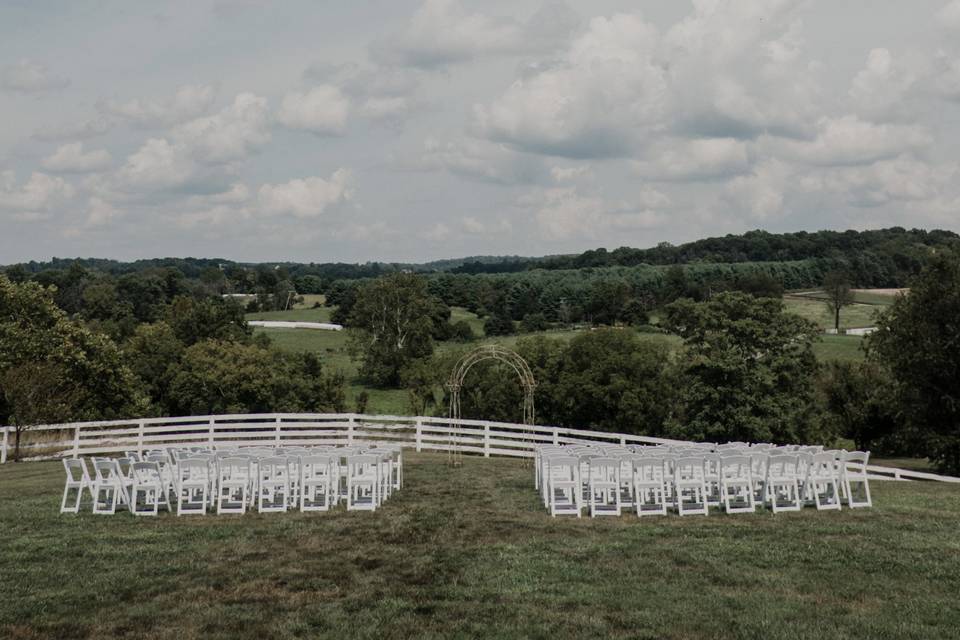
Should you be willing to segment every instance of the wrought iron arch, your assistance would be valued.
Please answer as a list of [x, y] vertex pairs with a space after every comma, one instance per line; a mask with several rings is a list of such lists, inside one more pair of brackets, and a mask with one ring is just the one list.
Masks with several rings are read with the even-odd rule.
[[535, 424], [535, 414], [534, 395], [537, 384], [536, 380], [527, 362], [516, 352], [496, 344], [479, 346], [462, 357], [454, 367], [446, 386], [450, 393], [449, 416], [451, 420], [451, 434], [448, 458], [455, 467], [460, 464], [460, 451], [456, 445], [458, 426], [457, 422], [461, 417], [460, 395], [467, 375], [474, 365], [487, 360], [496, 360], [509, 366], [516, 372], [524, 392], [523, 407], [523, 424], [530, 425]]

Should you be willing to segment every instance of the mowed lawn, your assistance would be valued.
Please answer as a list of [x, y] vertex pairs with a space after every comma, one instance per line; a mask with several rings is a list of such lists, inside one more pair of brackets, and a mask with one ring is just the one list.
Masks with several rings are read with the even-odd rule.
[[462, 469], [447, 468], [444, 455], [409, 453], [405, 488], [375, 513], [331, 513], [149, 518], [58, 514], [63, 468], [56, 462], [0, 466], [0, 638], [514, 638], [921, 638], [960, 638], [960, 487], [933, 483], [873, 482], [875, 508], [858, 510], [698, 517], [549, 518], [540, 506], [529, 465], [517, 460], [465, 457]]

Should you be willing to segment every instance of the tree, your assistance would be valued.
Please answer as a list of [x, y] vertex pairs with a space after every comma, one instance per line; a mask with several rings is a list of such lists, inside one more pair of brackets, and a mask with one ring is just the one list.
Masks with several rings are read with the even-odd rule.
[[659, 436], [671, 408], [671, 385], [668, 378], [670, 350], [666, 345], [643, 341], [631, 330], [601, 329], [575, 336], [554, 359], [555, 367], [548, 372], [540, 370], [539, 363], [545, 356], [536, 354], [535, 345], [521, 345], [522, 352], [529, 355], [541, 384], [538, 388], [540, 414], [548, 424]]
[[152, 405], [152, 412], [161, 415], [168, 415], [176, 409], [171, 403], [170, 388], [186, 346], [175, 334], [172, 328], [164, 322], [138, 325], [133, 336], [124, 344], [124, 355], [129, 367], [142, 382]]
[[886, 454], [896, 455], [914, 453], [904, 442], [901, 420], [896, 406], [893, 382], [886, 370], [874, 362], [848, 362], [834, 361], [827, 364], [820, 384], [828, 420], [833, 421], [836, 433], [852, 440], [858, 450], [883, 450]]
[[827, 296], [826, 304], [832, 315], [834, 315], [835, 325], [835, 330], [839, 335], [840, 325], [840, 314], [843, 307], [853, 304], [854, 300], [849, 278], [847, 274], [841, 271], [834, 270], [827, 273], [824, 278], [823, 288]]
[[434, 328], [431, 313], [435, 308], [434, 302], [428, 295], [424, 279], [414, 274], [395, 273], [370, 281], [360, 287], [349, 318], [351, 333], [349, 340], [351, 355], [361, 361], [360, 375], [374, 385], [399, 386], [403, 369], [416, 359], [430, 357], [434, 347], [432, 335]]
[[484, 334], [487, 336], [496, 336], [513, 335], [516, 331], [513, 321], [508, 315], [500, 313], [494, 313], [485, 320], [484, 325]]
[[214, 339], [232, 341], [248, 341], [252, 333], [245, 320], [243, 308], [235, 300], [218, 298], [197, 298], [181, 295], [173, 299], [165, 315], [165, 320], [179, 340], [188, 346], [207, 339]]
[[342, 376], [324, 376], [319, 359], [313, 353], [289, 354], [254, 344], [206, 340], [187, 348], [170, 385], [170, 399], [174, 415], [189, 415], [225, 413], [298, 412], [343, 411], [345, 404]]
[[960, 255], [945, 252], [933, 257], [912, 285], [909, 295], [898, 297], [890, 308], [880, 316], [877, 331], [867, 338], [868, 357], [888, 368], [896, 384], [896, 398], [908, 422], [921, 437], [920, 446], [945, 472], [960, 474], [960, 321]]
[[20, 461], [21, 434], [30, 427], [42, 424], [55, 424], [68, 421], [75, 415], [81, 391], [76, 382], [69, 378], [63, 366], [52, 362], [26, 362], [6, 370], [0, 379], [0, 389], [8, 406], [12, 408], [11, 418], [15, 431], [14, 453], [13, 457], [15, 461]]
[[[0, 274], [0, 377], [13, 386], [12, 392], [3, 391], [5, 402], [0, 403], [0, 424], [19, 414], [21, 422], [33, 419], [24, 416], [57, 415], [59, 420], [95, 420], [139, 415], [146, 409], [145, 397], [130, 369], [123, 363], [120, 351], [110, 339], [103, 335], [94, 333], [66, 317], [65, 313], [54, 304], [52, 291], [32, 282], [15, 284]], [[60, 385], [70, 402], [63, 405], [40, 405], [44, 391], [50, 393]], [[42, 372], [55, 376], [49, 380], [40, 379], [31, 381], [30, 377]], [[42, 366], [43, 370], [32, 370], [32, 366]]]
[[529, 333], [538, 332], [547, 330], [549, 328], [549, 324], [544, 314], [539, 312], [537, 313], [526, 314], [520, 324], [522, 332]]
[[813, 323], [784, 311], [782, 300], [767, 298], [758, 299], [743, 293], [725, 292], [704, 303], [680, 300], [665, 307], [665, 327], [684, 338], [684, 348], [677, 360], [677, 388], [682, 390], [674, 413], [668, 422], [668, 432], [683, 438], [701, 441], [747, 440], [785, 443], [822, 440], [827, 436], [816, 431], [813, 390], [817, 364], [811, 347], [819, 332]]

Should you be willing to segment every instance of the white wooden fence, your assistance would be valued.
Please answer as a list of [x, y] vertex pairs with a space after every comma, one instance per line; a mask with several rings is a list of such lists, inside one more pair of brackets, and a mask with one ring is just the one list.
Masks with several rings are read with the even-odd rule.
[[[22, 434], [21, 457], [34, 460], [136, 451], [193, 444], [243, 446], [258, 445], [289, 446], [322, 444], [341, 445], [378, 442], [392, 442], [421, 451], [446, 451], [454, 448], [464, 453], [531, 458], [535, 446], [546, 443], [679, 444], [683, 441], [626, 434], [557, 427], [462, 419], [457, 421], [435, 417], [379, 416], [355, 414], [312, 414], [272, 413], [259, 414], [216, 415], [86, 422], [32, 427]], [[867, 468], [873, 478], [897, 480], [920, 479], [960, 483], [960, 478], [872, 465]], [[5, 463], [13, 451], [14, 427], [0, 427], [0, 463]]]

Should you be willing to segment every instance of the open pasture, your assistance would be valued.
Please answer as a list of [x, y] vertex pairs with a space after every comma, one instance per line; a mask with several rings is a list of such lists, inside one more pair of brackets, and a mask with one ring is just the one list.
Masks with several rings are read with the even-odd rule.
[[157, 518], [57, 514], [64, 473], [58, 462], [10, 464], [0, 467], [0, 576], [0, 636], [15, 638], [408, 638], [478, 637], [701, 638], [960, 638], [960, 491], [953, 484], [874, 481], [872, 509], [776, 514], [647, 517], [640, 521], [632, 514], [603, 519], [549, 518], [532, 484], [532, 467], [519, 460], [466, 456], [460, 469], [445, 467], [445, 455], [408, 453], [404, 489], [378, 511], [181, 517], [163, 513]]

